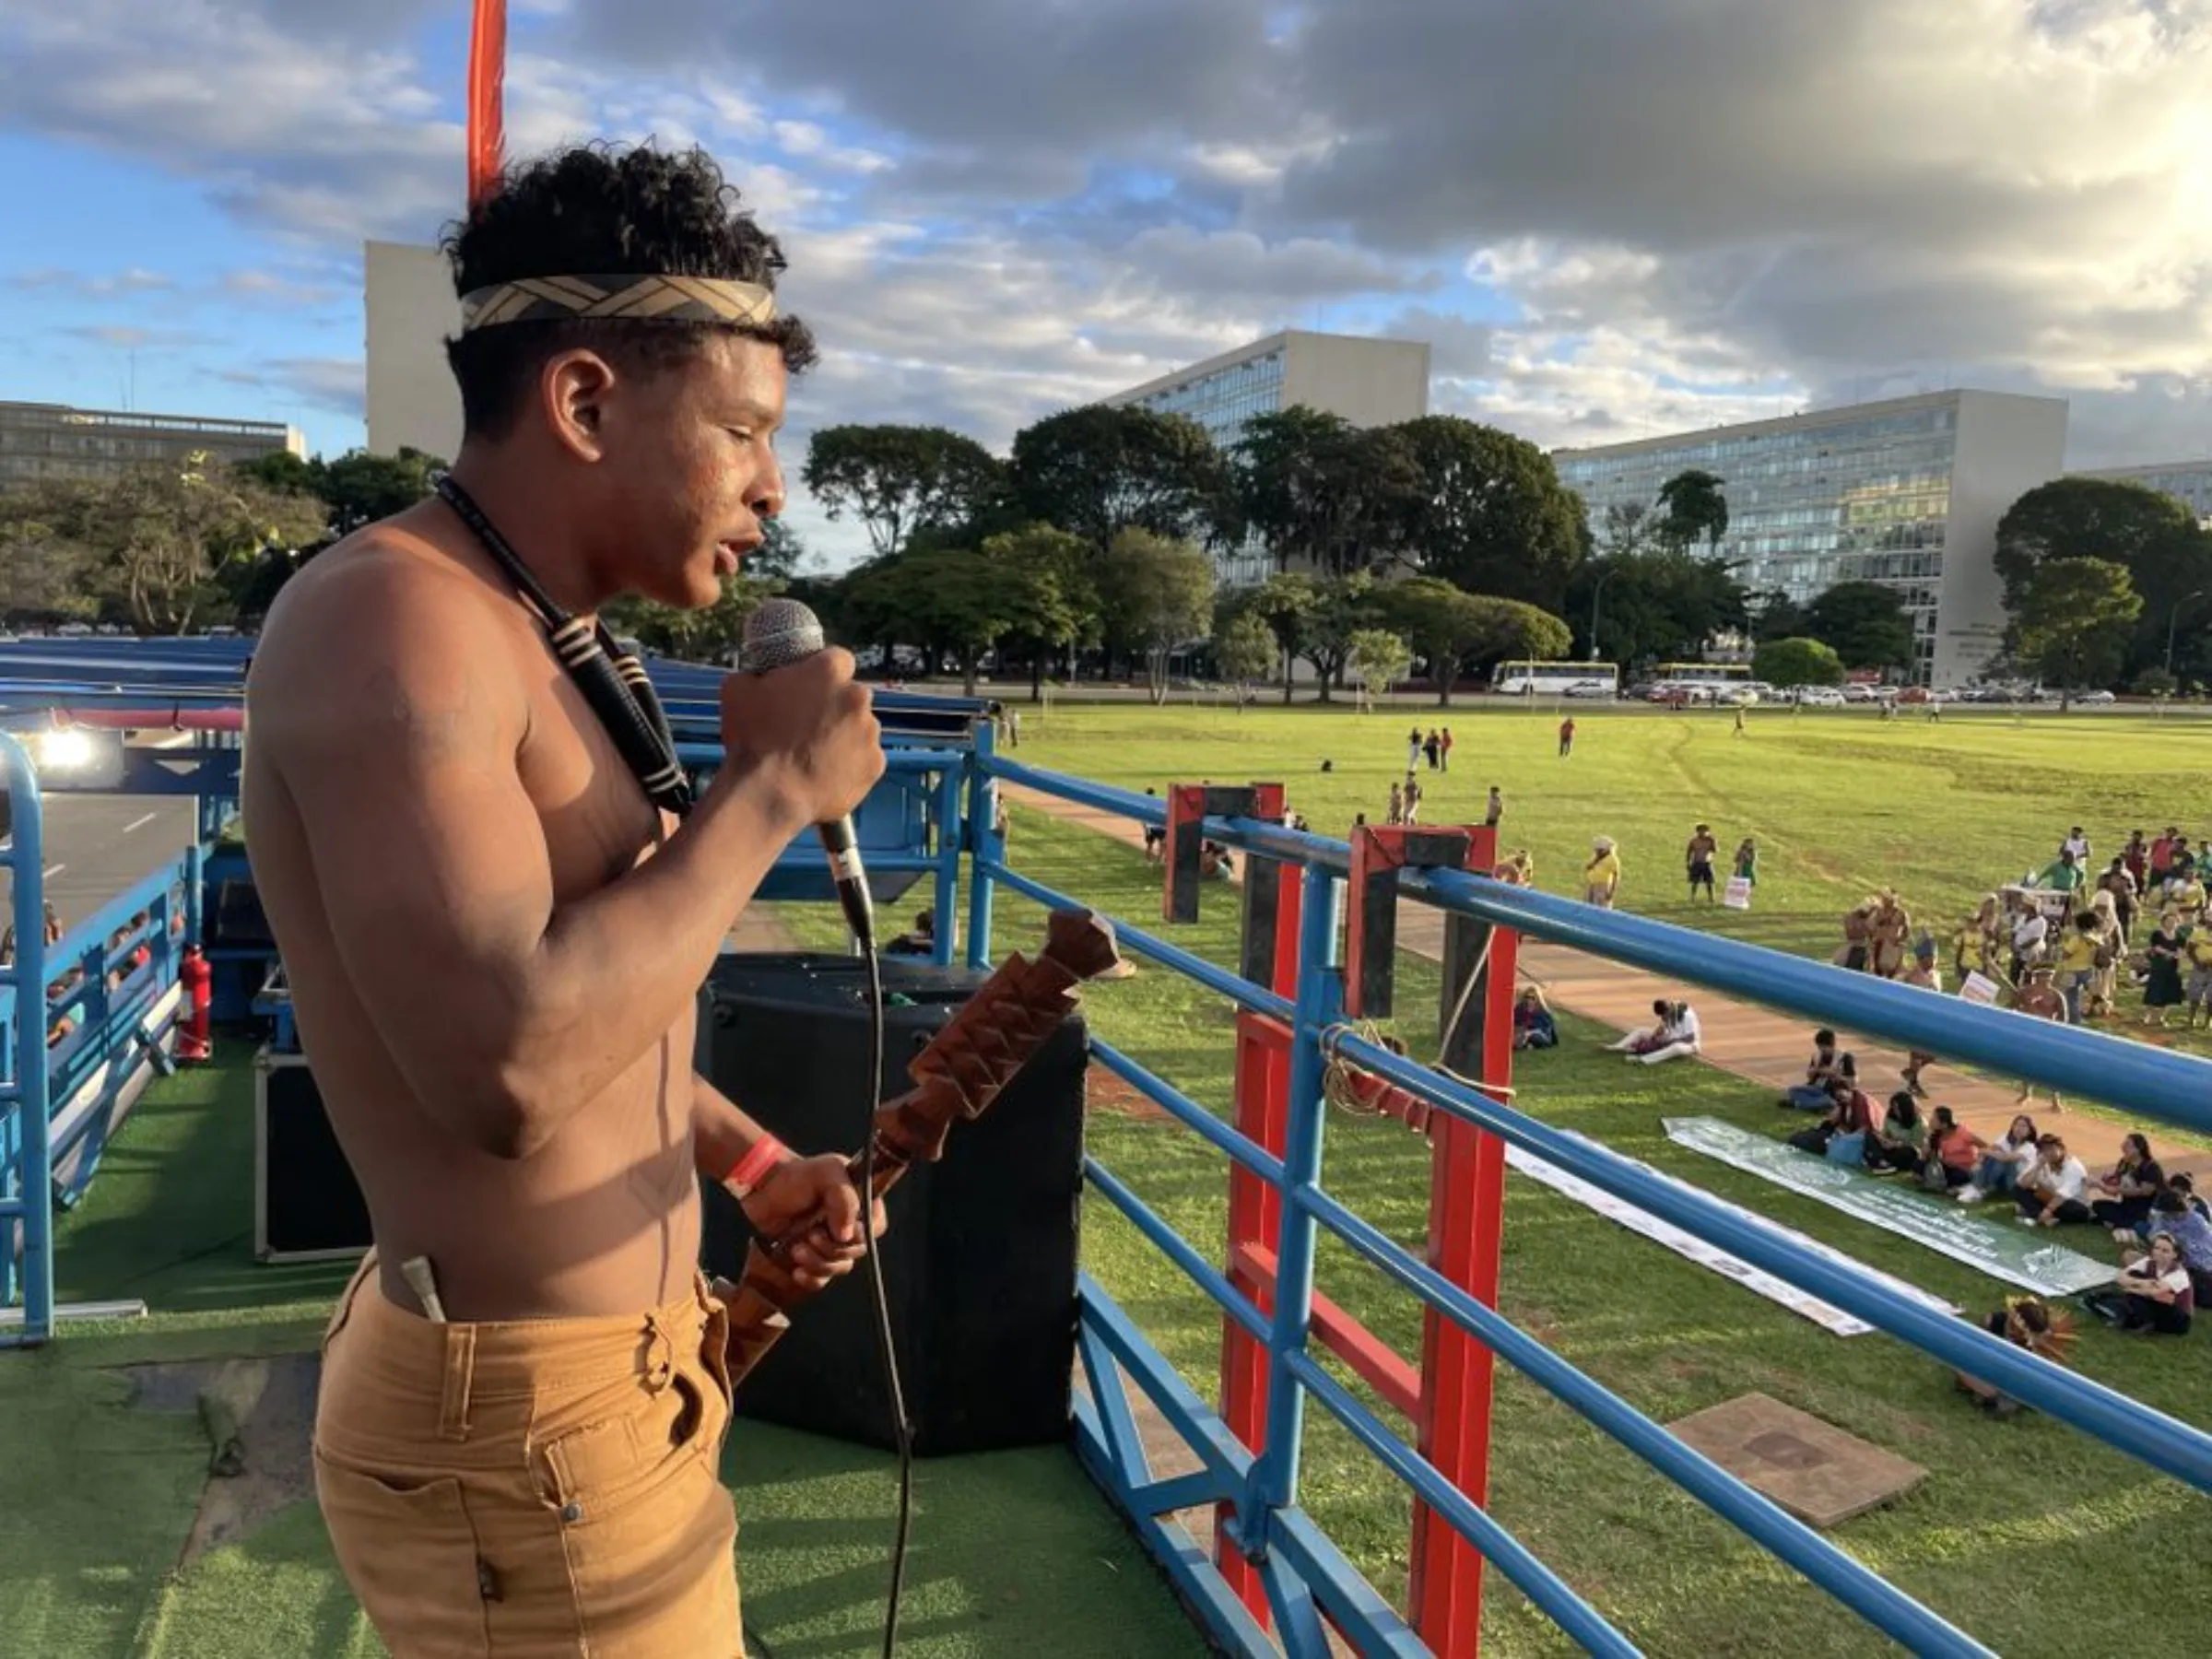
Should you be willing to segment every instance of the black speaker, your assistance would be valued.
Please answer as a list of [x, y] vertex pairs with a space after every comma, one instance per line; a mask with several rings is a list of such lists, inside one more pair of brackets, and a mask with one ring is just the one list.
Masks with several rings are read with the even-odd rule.
[[[1071, 1016], [982, 1119], [955, 1125], [940, 1162], [913, 1168], [887, 1198], [888, 1230], [879, 1246], [916, 1454], [936, 1455], [1064, 1442], [1069, 1435], [1087, 1039], [1081, 1017]], [[887, 957], [885, 1071], [875, 1090], [867, 1088], [866, 979], [859, 959], [822, 955], [725, 955], [702, 992], [697, 1069], [759, 1122], [801, 1153], [856, 1151], [872, 1102], [907, 1088], [906, 1065], [984, 980], [982, 973]], [[794, 1313], [792, 1328], [737, 1388], [738, 1415], [881, 1448], [895, 1444], [865, 1263]], [[751, 1232], [737, 1204], [717, 1184], [706, 1182], [702, 1265], [711, 1274], [739, 1277]]]
[[330, 1124], [312, 1068], [303, 1054], [276, 1053], [265, 1046], [256, 1058], [255, 1254], [263, 1262], [336, 1259], [361, 1254], [372, 1242], [370, 1217], [355, 1176]]

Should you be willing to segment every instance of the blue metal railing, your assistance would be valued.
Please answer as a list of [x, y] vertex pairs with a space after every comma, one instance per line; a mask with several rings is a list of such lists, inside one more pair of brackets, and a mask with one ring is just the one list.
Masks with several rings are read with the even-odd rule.
[[[51, 1329], [53, 1294], [50, 1118], [44, 1021], [35, 1018], [12, 1019], [11, 1064], [0, 1078], [0, 1305], [15, 1300], [15, 1231], [19, 1223], [23, 1242], [23, 1339], [41, 1341]], [[10, 1003], [20, 1000], [38, 1006], [47, 983], [42, 890], [42, 811], [29, 755], [13, 736], [0, 731], [0, 770], [10, 809], [10, 842], [0, 859], [9, 870], [16, 948], [13, 960], [0, 971]]]
[[[1421, 1651], [1408, 1630], [1333, 1552], [1318, 1552], [1298, 1499], [1302, 1404], [1314, 1399], [1578, 1641], [1595, 1652], [1634, 1652], [1619, 1633], [1326, 1373], [1310, 1350], [1314, 1239], [1324, 1228], [1367, 1262], [1877, 1628], [1919, 1653], [1984, 1653], [1987, 1650], [1408, 1253], [1328, 1194], [1322, 1177], [1322, 1064], [1335, 1053], [1460, 1120], [1553, 1163], [2202, 1491], [2212, 1492], [2212, 1436], [1959, 1320], [1888, 1295], [1777, 1229], [1359, 1037], [1341, 1021], [1334, 949], [1348, 845], [1253, 820], [1207, 818], [1207, 836], [1305, 871], [1299, 994], [1291, 1001], [1115, 918], [1124, 946], [1248, 1009], [1270, 1015], [1292, 1030], [1288, 1128], [1279, 1160], [1110, 1044], [1093, 1041], [1097, 1059], [1282, 1194], [1273, 1312], [1265, 1315], [1095, 1158], [1089, 1182], [1269, 1354], [1266, 1445], [1219, 1473], [1237, 1509], [1233, 1535], [1308, 1574], [1305, 1589], [1344, 1629], [1365, 1630], [1382, 1651]], [[1400, 874], [1400, 896], [1668, 976], [2065, 1088], [2193, 1131], [2212, 1130], [2212, 1064], [1834, 970], [1796, 958], [1459, 873]], [[996, 754], [985, 733], [977, 741], [968, 818], [989, 826], [1002, 780], [1155, 828], [1167, 822], [1164, 800], [1019, 764]], [[1103, 1451], [1091, 1459], [1224, 1641], [1254, 1653], [1239, 1606], [1188, 1548], [1168, 1541], [1146, 1492], [1118, 1481]], [[1050, 907], [1081, 902], [1009, 869], [998, 837], [976, 837], [967, 955], [976, 966], [988, 962], [994, 890], [1002, 887]], [[1170, 1368], [1124, 1329], [1109, 1345], [1148, 1393], [1171, 1392]], [[1102, 1448], [1115, 1431], [1094, 1406], [1085, 1432]], [[1086, 1282], [1086, 1315], [1103, 1318], [1104, 1292]]]

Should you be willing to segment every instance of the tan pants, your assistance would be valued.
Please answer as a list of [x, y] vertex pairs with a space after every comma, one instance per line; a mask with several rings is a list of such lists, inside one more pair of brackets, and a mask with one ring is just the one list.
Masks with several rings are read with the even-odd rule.
[[732, 1500], [717, 1472], [731, 1402], [724, 1358], [727, 1317], [701, 1278], [691, 1296], [641, 1316], [439, 1324], [397, 1307], [382, 1292], [372, 1251], [342, 1297], [326, 1333], [313, 1447], [319, 1500], [340, 1565], [394, 1659], [743, 1659]]

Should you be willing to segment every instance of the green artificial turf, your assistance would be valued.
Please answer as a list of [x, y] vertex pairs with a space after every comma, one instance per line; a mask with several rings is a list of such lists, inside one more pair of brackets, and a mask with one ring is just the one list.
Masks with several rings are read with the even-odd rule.
[[[2129, 1647], [2198, 1641], [2206, 1606], [2177, 1589], [2174, 1563], [2212, 1559], [2212, 1502], [2075, 1432], [2035, 1416], [1994, 1422], [1963, 1402], [1944, 1369], [1885, 1335], [1840, 1338], [1518, 1176], [1509, 1177], [1502, 1307], [1513, 1321], [1662, 1423], [1756, 1389], [1920, 1463], [1930, 1476], [1901, 1501], [1839, 1527], [1834, 1540], [2001, 1653], [2072, 1652], [2070, 1632], [2127, 1630]], [[1524, 1379], [1500, 1368], [1492, 1512], [1651, 1653], [1688, 1654], [1855, 1653], [1889, 1651], [1853, 1617]], [[1982, 1313], [2000, 1305], [2007, 1288], [1910, 1243], [1675, 1147], [1659, 1131], [1661, 1115], [1706, 1113], [1776, 1134], [1796, 1124], [1756, 1086], [1699, 1064], [1633, 1069], [1596, 1047], [1609, 1033], [1568, 1018], [1559, 1051], [1517, 1057], [1519, 1105], [1550, 1124], [1573, 1128]], [[1226, 1118], [1231, 1114], [1233, 1014], [1221, 999], [1147, 963], [1136, 978], [1087, 990], [1091, 1027]], [[1221, 1315], [1109, 1205], [1093, 1196], [1084, 1208], [1084, 1261], [1204, 1397], [1217, 1398]], [[1403, 1596], [1410, 1505], [1400, 1486], [1316, 1406], [1309, 1409], [1302, 1500], [1335, 1540], [1387, 1595]], [[1183, 1234], [1218, 1259], [1226, 1226], [1225, 1160], [1184, 1130], [1107, 1109], [1091, 1114], [1089, 1149]], [[1324, 1183], [1354, 1210], [1417, 1251], [1425, 1234], [1429, 1183], [1425, 1146], [1396, 1124], [1331, 1114]], [[1157, 928], [1159, 869], [1090, 830], [1016, 808], [1012, 858], [1023, 874], [1148, 928]], [[2212, 1424], [2204, 1336], [2159, 1343], [2121, 1337], [2086, 1319], [2077, 1364], [2088, 1375], [2199, 1426]], [[1324, 1235], [1317, 1286], [1408, 1356], [1418, 1356], [1421, 1322], [1415, 1302]], [[1486, 1653], [1515, 1656], [1572, 1650], [1494, 1571], [1486, 1612]], [[1202, 922], [1171, 931], [1176, 942], [1218, 962], [1233, 962], [1238, 902], [1231, 889], [1208, 889]], [[1401, 957], [1402, 1035], [1428, 1053], [1439, 980], [1428, 964]], [[1042, 914], [1026, 900], [1001, 894], [995, 948], [1033, 949]], [[830, 943], [839, 924], [827, 912], [788, 911], [807, 943]], [[1362, 1385], [1352, 1391], [1394, 1421]]]
[[[157, 1084], [117, 1136], [81, 1204], [57, 1226], [58, 1289], [64, 1302], [142, 1297], [154, 1312], [147, 1320], [66, 1325], [51, 1345], [0, 1356], [0, 1654], [60, 1659], [363, 1659], [383, 1653], [336, 1568], [311, 1495], [238, 1540], [178, 1568], [207, 1477], [210, 1445], [196, 1411], [135, 1407], [129, 1368], [152, 1362], [312, 1352], [347, 1265], [263, 1265], [251, 1258], [253, 1070], [235, 1045], [221, 1064]], [[1048, 1449], [922, 1464], [900, 1653], [915, 1659], [1021, 1659], [1048, 1650], [1083, 1659], [1205, 1651], [1149, 1559], [1065, 1450]], [[740, 1568], [749, 1623], [777, 1659], [869, 1654], [877, 1652], [892, 1531], [896, 1463], [887, 1455], [741, 1420], [733, 1426], [723, 1465], [741, 1513]]]

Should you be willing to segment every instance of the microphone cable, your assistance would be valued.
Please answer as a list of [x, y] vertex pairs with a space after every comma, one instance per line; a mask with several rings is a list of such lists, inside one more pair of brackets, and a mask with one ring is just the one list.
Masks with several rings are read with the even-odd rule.
[[881, 962], [873, 938], [862, 941], [867, 974], [870, 1040], [860, 1187], [862, 1229], [876, 1316], [876, 1335], [890, 1408], [899, 1464], [897, 1515], [882, 1650], [883, 1659], [894, 1659], [912, 1515], [912, 1434], [903, 1399], [895, 1339], [881, 1258], [873, 1229], [877, 1134], [875, 1119], [884, 1081], [886, 1056], [886, 1016]]

